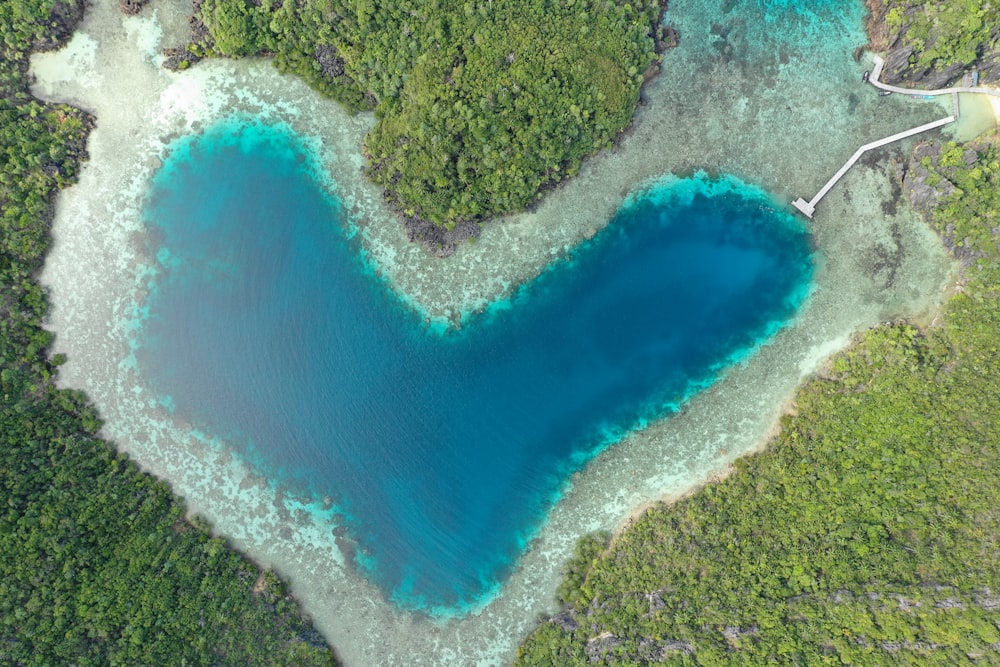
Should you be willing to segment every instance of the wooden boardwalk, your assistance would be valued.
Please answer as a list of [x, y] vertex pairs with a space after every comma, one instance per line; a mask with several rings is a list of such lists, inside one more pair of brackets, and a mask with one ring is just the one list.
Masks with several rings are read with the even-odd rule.
[[948, 124], [957, 120], [959, 116], [959, 93], [980, 93], [1000, 97], [1000, 90], [978, 86], [959, 86], [942, 89], [928, 90], [907, 89], [882, 83], [879, 79], [884, 67], [884, 60], [878, 56], [874, 56], [874, 68], [868, 80], [874, 87], [892, 92], [921, 98], [948, 95], [952, 95], [953, 114], [946, 117], [890, 136], [861, 146], [820, 190], [811, 200], [807, 201], [800, 197], [792, 202], [793, 206], [809, 218], [813, 217], [816, 205], [837, 183], [865, 152], [881, 147], [886, 145]]
[[877, 88], [897, 93], [921, 97], [963, 93], [980, 93], [1000, 97], [1000, 89], [977, 86], [957, 86], [943, 89], [925, 90], [904, 88], [893, 86], [880, 82], [879, 78], [884, 68], [884, 59], [876, 55], [874, 59], [874, 66], [868, 82]]

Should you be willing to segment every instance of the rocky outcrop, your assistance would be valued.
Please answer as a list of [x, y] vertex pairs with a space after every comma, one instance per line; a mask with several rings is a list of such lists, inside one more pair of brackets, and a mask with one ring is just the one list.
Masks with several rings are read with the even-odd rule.
[[192, 13], [188, 18], [190, 32], [187, 43], [181, 46], [163, 49], [166, 60], [163, 65], [167, 69], [174, 71], [186, 69], [204, 58], [205, 50], [211, 46], [212, 42], [210, 31], [201, 20], [199, 11], [204, 0], [192, 0]]
[[331, 45], [323, 45], [315, 49], [314, 56], [318, 64], [323, 75], [332, 80], [345, 74], [345, 61], [340, 55], [336, 47]]
[[[907, 165], [897, 165], [897, 174], [901, 177], [903, 191], [913, 207], [930, 223], [935, 209], [941, 202], [956, 192], [957, 188], [948, 178], [949, 169], [940, 167], [940, 161], [943, 145], [937, 141], [917, 145]], [[980, 251], [976, 251], [967, 238], [956, 238], [955, 226], [949, 223], [943, 228], [942, 241], [951, 254], [958, 259], [963, 267], [971, 266], [985, 255]], [[979, 156], [974, 148], [965, 148], [962, 157], [966, 165], [974, 165]]]
[[459, 221], [451, 230], [419, 217], [400, 214], [402, 218], [404, 227], [409, 242], [418, 242], [433, 254], [439, 257], [447, 257], [454, 253], [460, 243], [468, 242], [479, 236], [481, 229], [480, 223], [473, 221]]
[[[915, 9], [904, 10], [904, 24], [897, 30], [890, 29], [886, 22], [886, 15], [890, 9], [905, 9], [906, 5], [890, 0], [865, 0], [869, 13], [866, 23], [870, 49], [884, 54], [885, 62], [882, 79], [885, 83], [910, 87], [932, 89], [948, 87], [961, 81], [963, 76], [975, 70], [979, 72], [981, 83], [1000, 83], [1000, 53], [984, 53], [971, 65], [956, 63], [940, 68], [920, 66], [917, 62], [919, 56], [909, 38], [909, 34]], [[933, 32], [927, 43], [932, 43], [934, 38]]]
[[930, 89], [942, 88], [958, 84], [964, 76], [975, 70], [980, 73], [980, 82], [986, 84], [1000, 82], [1000, 58], [995, 54], [991, 54], [972, 65], [966, 65], [955, 63], [942, 69], [936, 69], [917, 66], [914, 47], [906, 43], [905, 28], [891, 43], [885, 55], [885, 66], [882, 77], [883, 81], [894, 85]]
[[149, 0], [119, 0], [119, 7], [123, 14], [130, 15], [130, 16], [139, 14], [144, 6], [148, 3]]
[[932, 172], [924, 164], [926, 160], [931, 167], [937, 167], [941, 152], [941, 143], [930, 142], [917, 145], [907, 165], [897, 164], [897, 174], [901, 179], [903, 191], [913, 208], [927, 218], [943, 199], [953, 194], [955, 190], [954, 185], [945, 179], [932, 178]]
[[45, 30], [32, 44], [32, 51], [45, 51], [57, 49], [68, 42], [77, 26], [82, 19], [86, 5], [86, 0], [73, 0], [69, 2], [58, 2], [53, 4], [49, 18], [49, 29]]

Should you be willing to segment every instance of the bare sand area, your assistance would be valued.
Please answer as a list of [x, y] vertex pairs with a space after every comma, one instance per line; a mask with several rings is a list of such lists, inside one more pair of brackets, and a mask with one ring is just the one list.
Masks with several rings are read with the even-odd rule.
[[397, 610], [348, 566], [337, 544], [336, 525], [322, 502], [297, 496], [254, 474], [227, 443], [165, 414], [136, 368], [131, 330], [152, 270], [143, 249], [142, 198], [171, 141], [236, 112], [290, 125], [307, 138], [350, 216], [349, 234], [358, 234], [368, 259], [399, 293], [430, 316], [450, 320], [504, 296], [603, 226], [628, 192], [666, 174], [683, 175], [697, 169], [730, 173], [773, 192], [779, 203], [813, 194], [859, 145], [941, 116], [939, 104], [881, 97], [859, 81], [866, 64], [852, 61], [851, 50], [862, 42], [860, 10], [830, 32], [844, 41], [833, 45], [808, 15], [756, 15], [770, 26], [733, 22], [722, 48], [702, 17], [723, 11], [696, 0], [673, 1], [670, 16], [682, 34], [681, 46], [667, 55], [663, 73], [648, 86], [633, 126], [617, 147], [588, 161], [578, 178], [549, 194], [536, 210], [489, 224], [481, 239], [442, 261], [407, 243], [376, 189], [362, 178], [361, 139], [374, 121], [370, 115], [349, 116], [293, 78], [281, 76], [262, 61], [208, 61], [178, 75], [161, 69], [159, 49], [184, 40], [185, 4], [155, 1], [138, 17], [124, 17], [110, 0], [94, 4], [79, 32], [64, 50], [33, 59], [36, 95], [81, 106], [98, 117], [79, 184], [59, 195], [54, 231], [55, 243], [41, 280], [51, 289], [55, 351], [68, 354], [61, 383], [87, 391], [103, 413], [106, 435], [148, 470], [165, 479], [237, 546], [286, 577], [307, 611], [347, 665], [506, 665], [539, 613], [551, 610], [561, 565], [582, 533], [619, 526], [640, 506], [688, 492], [764, 442], [796, 385], [860, 330], [895, 317], [927, 315], [937, 308], [953, 270], [936, 238], [908, 208], [890, 178], [890, 160], [904, 155], [905, 146], [890, 148], [859, 164], [823, 201], [811, 226], [819, 254], [815, 289], [795, 323], [670, 419], [648, 425], [600, 455], [572, 479], [506, 585], [479, 609], [464, 617], [433, 619]]

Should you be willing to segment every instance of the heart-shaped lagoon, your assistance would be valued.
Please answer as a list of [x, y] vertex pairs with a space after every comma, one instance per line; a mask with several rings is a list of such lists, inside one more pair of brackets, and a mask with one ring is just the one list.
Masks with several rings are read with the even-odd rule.
[[732, 178], [672, 180], [630, 197], [608, 227], [499, 305], [469, 319], [461, 330], [442, 333], [426, 325], [376, 278], [345, 235], [342, 212], [315, 179], [311, 154], [291, 130], [230, 119], [197, 136], [180, 139], [156, 176], [146, 206], [150, 250], [160, 260], [137, 341], [140, 366], [148, 382], [177, 416], [244, 449], [246, 458], [271, 480], [332, 500], [343, 517], [346, 536], [360, 546], [355, 560], [395, 603], [405, 607], [458, 611], [497, 588], [571, 474], [602, 448], [645, 421], [667, 414], [731, 363], [744, 358], [790, 319], [807, 294], [813, 271], [808, 233], [791, 215], [775, 210], [765, 194]]

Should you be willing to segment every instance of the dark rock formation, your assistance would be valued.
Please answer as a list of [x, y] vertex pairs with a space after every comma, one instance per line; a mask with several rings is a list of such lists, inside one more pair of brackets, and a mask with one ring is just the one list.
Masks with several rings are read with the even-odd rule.
[[119, 7], [122, 12], [127, 15], [136, 15], [140, 13], [143, 7], [147, 4], [149, 0], [119, 0]]
[[575, 618], [575, 614], [572, 610], [568, 610], [555, 616], [551, 620], [551, 622], [567, 632], [571, 633], [575, 631], [579, 628], [579, 624]]
[[916, 147], [907, 165], [897, 165], [897, 171], [902, 180], [903, 191], [915, 210], [925, 217], [929, 216], [940, 201], [954, 193], [955, 189], [954, 185], [945, 179], [931, 185], [932, 179], [930, 170], [923, 166], [924, 159], [929, 159], [932, 166], [936, 166], [940, 157], [942, 147], [939, 142], [922, 143]]
[[314, 53], [314, 57], [319, 64], [323, 75], [331, 79], [345, 75], [345, 63], [344, 59], [340, 57], [339, 52], [335, 46], [330, 45], [318, 46]]
[[402, 215], [403, 224], [408, 240], [412, 242], [419, 242], [430, 252], [439, 257], [447, 257], [454, 253], [459, 243], [466, 242], [479, 236], [481, 229], [480, 223], [475, 221], [460, 221], [451, 229], [447, 229], [432, 222], [416, 216]]
[[[920, 67], [913, 63], [916, 59], [913, 47], [905, 43], [905, 32], [903, 32], [891, 44], [885, 56], [886, 65], [881, 80], [894, 85], [930, 89], [944, 88], [960, 82], [963, 76], [973, 68], [957, 63], [940, 70]], [[987, 79], [986, 73], [981, 67], [981, 80]], [[992, 75], [995, 80], [1000, 74], [1000, 69]]]
[[[935, 207], [944, 199], [955, 193], [956, 187], [947, 177], [947, 169], [938, 168], [943, 146], [938, 141], [917, 145], [907, 166], [897, 166], [897, 171], [901, 178], [903, 190], [913, 207], [930, 223]], [[948, 223], [941, 234], [944, 244], [951, 254], [958, 259], [963, 267], [972, 266], [986, 254], [974, 249], [968, 238], [955, 238], [955, 225]], [[967, 165], [974, 164], [978, 158], [978, 152], [971, 148], [967, 148], [962, 155]], [[936, 174], [924, 166], [925, 160], [936, 169]]]
[[886, 63], [882, 76], [883, 81], [893, 85], [929, 89], [944, 88], [961, 82], [963, 76], [977, 70], [980, 75], [980, 83], [1000, 83], [1000, 54], [990, 53], [981, 54], [974, 64], [954, 63], [940, 69], [916, 65], [918, 55], [908, 39], [910, 23], [906, 23], [896, 32], [890, 31], [885, 22], [886, 13], [893, 5], [881, 0], [866, 0], [869, 16], [866, 24], [869, 40], [869, 49], [884, 53]]
[[163, 53], [167, 58], [163, 65], [167, 69], [174, 71], [182, 70], [187, 68], [203, 59], [205, 50], [212, 44], [211, 33], [199, 17], [199, 11], [203, 0], [192, 0], [192, 14], [188, 18], [190, 33], [187, 43], [181, 46], [163, 49]]
[[53, 4], [49, 20], [51, 29], [44, 31], [44, 35], [33, 43], [31, 48], [35, 51], [44, 51], [56, 49], [65, 44], [71, 37], [76, 27], [82, 19], [86, 5], [86, 0], [75, 0], [67, 3], [59, 2]]

